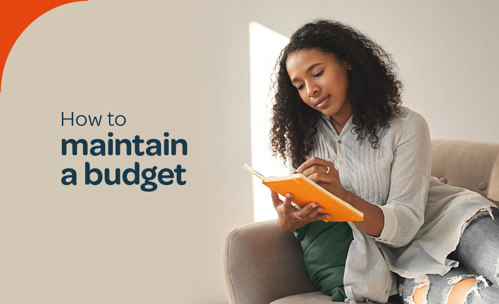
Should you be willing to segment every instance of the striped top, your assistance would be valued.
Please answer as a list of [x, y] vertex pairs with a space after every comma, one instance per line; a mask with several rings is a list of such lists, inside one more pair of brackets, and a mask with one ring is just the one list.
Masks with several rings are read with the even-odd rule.
[[458, 243], [464, 223], [480, 209], [490, 210], [492, 203], [479, 194], [460, 188], [445, 185], [430, 177], [431, 167], [431, 140], [427, 123], [421, 115], [405, 107], [401, 107], [401, 113], [390, 122], [390, 127], [379, 131], [379, 148], [373, 149], [368, 140], [357, 140], [357, 135], [354, 131], [351, 117], [338, 135], [326, 116], [319, 120], [314, 151], [309, 155], [325, 159], [337, 156], [334, 166], [338, 170], [342, 186], [370, 203], [379, 205], [384, 215], [384, 227], [379, 237], [371, 237], [363, 232], [350, 222], [354, 238], [349, 249], [345, 267], [344, 281], [345, 293], [349, 299], [360, 301], [364, 299], [379, 302], [386, 302], [389, 296], [397, 293], [394, 277], [392, 271], [409, 278], [416, 278], [425, 274], [433, 273], [444, 274], [459, 263], [445, 258], [455, 249]]

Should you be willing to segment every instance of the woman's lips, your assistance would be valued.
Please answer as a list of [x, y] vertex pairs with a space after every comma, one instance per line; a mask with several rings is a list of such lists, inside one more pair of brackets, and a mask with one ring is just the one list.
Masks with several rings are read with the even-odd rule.
[[322, 98], [318, 100], [317, 104], [315, 105], [319, 108], [325, 108], [327, 105], [328, 100], [329, 102], [330, 95], [327, 96]]

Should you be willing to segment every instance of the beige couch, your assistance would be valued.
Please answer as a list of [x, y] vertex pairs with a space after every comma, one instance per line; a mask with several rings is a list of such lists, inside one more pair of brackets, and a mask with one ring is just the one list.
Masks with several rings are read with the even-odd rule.
[[[302, 252], [299, 243], [290, 232], [282, 230], [277, 226], [275, 221], [264, 222], [251, 224], [233, 231], [227, 236], [224, 257], [224, 265], [227, 293], [230, 304], [322, 304], [332, 303], [329, 297], [321, 294], [318, 289], [309, 279], [302, 260]], [[443, 182], [473, 190], [495, 201], [499, 201], [499, 143], [482, 143], [466, 141], [448, 140], [432, 140], [432, 175], [438, 177]], [[391, 298], [389, 303], [399, 303], [400, 299]]]

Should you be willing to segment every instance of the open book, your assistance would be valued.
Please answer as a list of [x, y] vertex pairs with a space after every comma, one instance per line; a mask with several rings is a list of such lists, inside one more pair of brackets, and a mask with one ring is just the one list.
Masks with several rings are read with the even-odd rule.
[[292, 193], [293, 197], [292, 202], [301, 207], [305, 207], [308, 203], [315, 202], [325, 209], [321, 213], [327, 213], [331, 215], [325, 222], [330, 221], [336, 222], [355, 221], [363, 221], [363, 213], [352, 206], [343, 200], [332, 194], [302, 174], [298, 173], [282, 177], [265, 177], [250, 167], [246, 163], [242, 167], [258, 178], [262, 180], [262, 183], [274, 191], [284, 196], [288, 193]]

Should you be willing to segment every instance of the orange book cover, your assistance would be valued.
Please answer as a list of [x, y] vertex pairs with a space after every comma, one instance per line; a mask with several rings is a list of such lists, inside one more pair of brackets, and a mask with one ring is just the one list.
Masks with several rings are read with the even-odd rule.
[[363, 221], [363, 213], [346, 202], [323, 188], [311, 180], [301, 173], [296, 173], [288, 176], [280, 177], [265, 177], [250, 167], [246, 163], [242, 167], [255, 176], [262, 180], [262, 183], [272, 190], [284, 196], [288, 193], [293, 193], [293, 203], [303, 208], [309, 203], [315, 202], [324, 208], [323, 213], [327, 213], [331, 215], [326, 221], [340, 222], [351, 221]]

